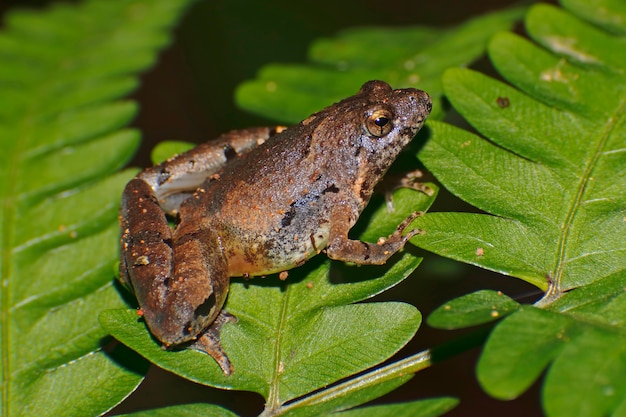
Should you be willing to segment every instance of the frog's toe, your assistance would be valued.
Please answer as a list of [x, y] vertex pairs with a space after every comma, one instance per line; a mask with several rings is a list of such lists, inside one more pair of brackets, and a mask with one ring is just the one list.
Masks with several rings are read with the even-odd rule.
[[215, 360], [222, 370], [225, 376], [229, 376], [234, 372], [234, 368], [221, 345], [220, 338], [220, 334], [221, 328], [225, 323], [237, 321], [236, 317], [222, 310], [210, 327], [198, 336], [197, 340], [192, 343], [189, 347], [192, 349], [198, 350], [208, 354]]

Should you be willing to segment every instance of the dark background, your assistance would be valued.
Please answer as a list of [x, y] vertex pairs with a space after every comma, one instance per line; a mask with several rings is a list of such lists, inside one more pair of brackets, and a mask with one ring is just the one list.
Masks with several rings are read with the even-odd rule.
[[[140, 112], [134, 123], [143, 133], [143, 144], [132, 164], [139, 166], [150, 164], [149, 153], [155, 144], [163, 140], [184, 140], [199, 143], [230, 129], [273, 123], [236, 109], [233, 100], [233, 91], [240, 82], [252, 78], [262, 65], [273, 62], [301, 62], [306, 59], [307, 47], [317, 37], [330, 37], [339, 30], [356, 26], [379, 25], [421, 25], [442, 26], [453, 25], [476, 15], [516, 3], [509, 0], [441, 0], [437, 1], [405, 0], [300, 0], [204, 0], [192, 7], [176, 31], [174, 43], [164, 51], [156, 67], [143, 76], [141, 86], [134, 97], [140, 102]], [[480, 350], [473, 349], [421, 372], [410, 382], [377, 402], [391, 402], [443, 396], [459, 397], [462, 403], [447, 415], [451, 417], [484, 416], [541, 416], [538, 385], [517, 400], [505, 402], [492, 399], [482, 392], [476, 381], [474, 369]], [[534, 288], [517, 280], [426, 254], [426, 258], [413, 276], [376, 300], [404, 300], [418, 307], [425, 317], [435, 308], [452, 298], [479, 289], [489, 288], [500, 290], [517, 299], [540, 296]], [[182, 403], [215, 401], [245, 415], [255, 415], [261, 410], [263, 402], [259, 396], [248, 393], [216, 391], [184, 380], [153, 367], [144, 383], [115, 413]], [[468, 331], [451, 332], [432, 329], [424, 324], [411, 344], [400, 352], [399, 357], [455, 339]], [[432, 211], [460, 211], [468, 208], [443, 191]], [[50, 1], [0, 1], [0, 14], [15, 7], [42, 7]], [[479, 69], [489, 70], [487, 60], [477, 63]]]

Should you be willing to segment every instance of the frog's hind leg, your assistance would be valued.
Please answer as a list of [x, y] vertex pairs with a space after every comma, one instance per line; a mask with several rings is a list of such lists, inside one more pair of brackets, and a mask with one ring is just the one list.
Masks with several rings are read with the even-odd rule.
[[137, 177], [143, 180], [151, 186], [163, 210], [169, 214], [175, 214], [183, 201], [189, 197], [203, 182], [213, 176], [233, 158], [240, 156], [259, 146], [272, 136], [285, 128], [279, 127], [264, 127], [232, 131], [222, 135], [216, 139], [198, 146], [187, 152], [178, 155], [160, 164], [142, 171]]
[[214, 357], [226, 375], [231, 374], [233, 369], [219, 342], [219, 329], [230, 317], [224, 313], [219, 315], [228, 293], [228, 282], [227, 263], [216, 231], [200, 227], [189, 233], [173, 233], [151, 187], [145, 181], [136, 178], [127, 184], [123, 194], [120, 218], [122, 228], [120, 273], [121, 279], [133, 288], [145, 321], [153, 335], [163, 343], [166, 348], [191, 342], [193, 348], [204, 351]]
[[135, 178], [127, 184], [123, 193], [119, 217], [121, 229], [120, 254], [120, 279], [135, 292], [140, 304], [146, 299], [147, 293], [158, 287], [162, 286], [163, 281], [169, 277], [173, 256], [171, 244], [172, 240], [172, 231], [151, 187], [145, 181]]
[[168, 223], [165, 213], [176, 214], [190, 195], [208, 179], [215, 175], [231, 159], [246, 153], [259, 146], [282, 128], [256, 128], [227, 133], [216, 140], [197, 147], [143, 172], [129, 182], [124, 190], [120, 212], [121, 240], [120, 279], [133, 289], [138, 300], [144, 318], [153, 335], [167, 347], [194, 341], [194, 347], [211, 354], [218, 362], [226, 375], [233, 371], [219, 344], [219, 329], [223, 323], [220, 319], [212, 325], [219, 315], [227, 295], [229, 278], [226, 258], [217, 232], [203, 227], [192, 221], [190, 229], [182, 219], [174, 234]]

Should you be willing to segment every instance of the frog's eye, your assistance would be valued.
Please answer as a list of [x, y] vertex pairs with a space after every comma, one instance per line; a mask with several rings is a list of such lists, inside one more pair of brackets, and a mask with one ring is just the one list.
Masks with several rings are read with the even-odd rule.
[[368, 115], [365, 121], [364, 126], [368, 133], [376, 137], [381, 137], [385, 135], [390, 132], [393, 126], [392, 119], [392, 115], [389, 111], [385, 110], [377, 110]]

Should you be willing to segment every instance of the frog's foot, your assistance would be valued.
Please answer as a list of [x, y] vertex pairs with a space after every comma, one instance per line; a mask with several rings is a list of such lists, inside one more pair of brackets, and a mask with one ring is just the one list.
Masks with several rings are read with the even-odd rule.
[[215, 360], [222, 370], [225, 376], [229, 376], [234, 372], [234, 368], [221, 345], [220, 338], [220, 332], [222, 327], [225, 323], [237, 321], [236, 317], [228, 313], [224, 310], [221, 311], [213, 323], [202, 333], [198, 337], [193, 343], [188, 347], [208, 354]]
[[332, 259], [340, 260], [359, 264], [380, 265], [384, 264], [392, 255], [404, 247], [405, 244], [414, 236], [422, 232], [420, 229], [412, 229], [402, 235], [416, 217], [423, 215], [423, 212], [413, 212], [397, 226], [396, 230], [390, 236], [379, 238], [376, 244], [354, 240], [347, 239], [345, 235], [340, 235], [327, 246], [326, 253]]
[[377, 241], [377, 245], [382, 246], [389, 247], [390, 250], [396, 250], [394, 252], [402, 248], [406, 242], [416, 235], [423, 232], [419, 229], [415, 229], [409, 230], [404, 236], [403, 234], [405, 230], [417, 217], [423, 216], [424, 212], [417, 211], [412, 213], [399, 224], [394, 232], [386, 238], [382, 237]]
[[423, 173], [418, 168], [401, 176], [387, 175], [380, 184], [384, 193], [387, 209], [390, 213], [394, 211], [393, 197], [392, 196], [393, 192], [401, 188], [407, 188], [422, 192], [423, 193], [428, 196], [432, 196], [434, 194], [434, 190], [429, 186], [419, 181], [423, 177]]

